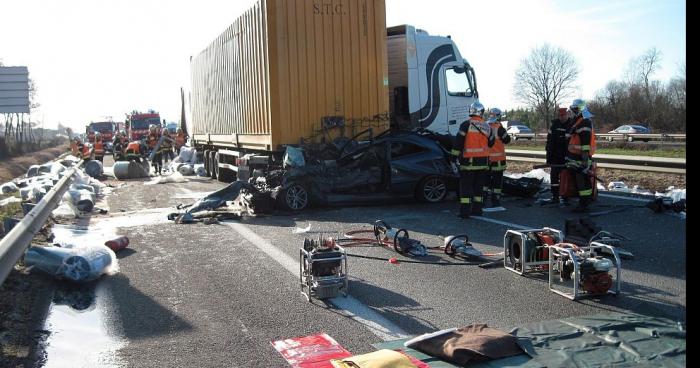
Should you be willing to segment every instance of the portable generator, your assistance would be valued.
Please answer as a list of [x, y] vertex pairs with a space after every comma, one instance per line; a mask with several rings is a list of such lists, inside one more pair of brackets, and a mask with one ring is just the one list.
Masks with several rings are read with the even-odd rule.
[[[598, 242], [593, 242], [587, 247], [579, 247], [569, 244], [557, 244], [549, 247], [548, 269], [549, 273], [549, 290], [570, 299], [575, 300], [583, 296], [602, 295], [611, 294], [616, 295], [620, 294], [621, 278], [621, 265], [619, 253], [616, 247]], [[604, 254], [612, 254], [612, 257], [605, 257]]]
[[534, 272], [547, 272], [549, 260], [549, 251], [548, 247], [563, 241], [563, 236], [561, 231], [546, 227], [541, 229], [515, 230], [508, 230], [504, 236], [504, 268], [521, 275]]
[[345, 249], [337, 245], [333, 238], [322, 239], [315, 240], [306, 238], [302, 248], [300, 248], [300, 281], [301, 291], [310, 303], [312, 297], [319, 299], [335, 298], [340, 293], [347, 297], [348, 284], [347, 267], [347, 255]]

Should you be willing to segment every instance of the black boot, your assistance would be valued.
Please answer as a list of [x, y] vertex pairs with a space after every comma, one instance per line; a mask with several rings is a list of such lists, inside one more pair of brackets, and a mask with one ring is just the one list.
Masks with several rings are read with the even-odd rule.
[[572, 212], [576, 213], [580, 213], [587, 212], [588, 210], [588, 206], [590, 203], [590, 198], [588, 197], [581, 197], [579, 200], [578, 206], [573, 209]]
[[496, 194], [492, 194], [491, 197], [491, 207], [501, 207], [500, 196], [501, 195]]

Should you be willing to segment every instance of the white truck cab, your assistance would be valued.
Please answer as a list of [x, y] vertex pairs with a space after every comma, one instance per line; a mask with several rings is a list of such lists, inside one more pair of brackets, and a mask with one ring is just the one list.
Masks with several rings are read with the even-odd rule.
[[479, 100], [474, 70], [461, 55], [457, 47], [450, 37], [432, 36], [425, 31], [406, 25], [387, 28], [390, 110], [394, 123], [402, 127], [419, 128], [426, 128], [438, 133], [455, 135], [462, 121], [468, 120], [468, 109], [472, 102]]

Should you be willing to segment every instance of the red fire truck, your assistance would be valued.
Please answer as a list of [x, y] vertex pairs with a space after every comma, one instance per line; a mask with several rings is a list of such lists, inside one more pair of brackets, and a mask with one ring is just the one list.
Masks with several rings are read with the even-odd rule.
[[152, 110], [150, 110], [146, 113], [142, 113], [137, 111], [127, 114], [127, 118], [125, 122], [128, 137], [130, 141], [141, 140], [139, 139], [144, 138], [149, 134], [149, 125], [156, 125], [159, 131], [162, 125], [159, 113]]
[[102, 122], [92, 122], [86, 126], [86, 134], [87, 138], [90, 143], [94, 144], [95, 140], [95, 133], [98, 132], [101, 134], [102, 140], [105, 144], [106, 151], [111, 151], [111, 143], [114, 135], [117, 128], [116, 123], [112, 121], [104, 121]]

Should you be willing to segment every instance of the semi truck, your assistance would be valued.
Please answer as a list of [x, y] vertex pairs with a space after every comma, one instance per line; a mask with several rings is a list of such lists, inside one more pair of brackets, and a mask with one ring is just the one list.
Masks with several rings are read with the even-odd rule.
[[200, 53], [191, 58], [190, 127], [191, 144], [202, 154], [207, 174], [224, 181], [247, 178], [254, 169], [280, 162], [286, 146], [318, 143], [332, 146], [332, 142], [345, 142], [350, 138], [369, 137], [390, 129], [425, 129], [445, 135], [455, 135], [460, 123], [467, 119], [470, 104], [479, 98], [474, 70], [450, 36], [437, 36], [409, 25], [386, 27], [385, 0], [309, 1], [259, 0]]

